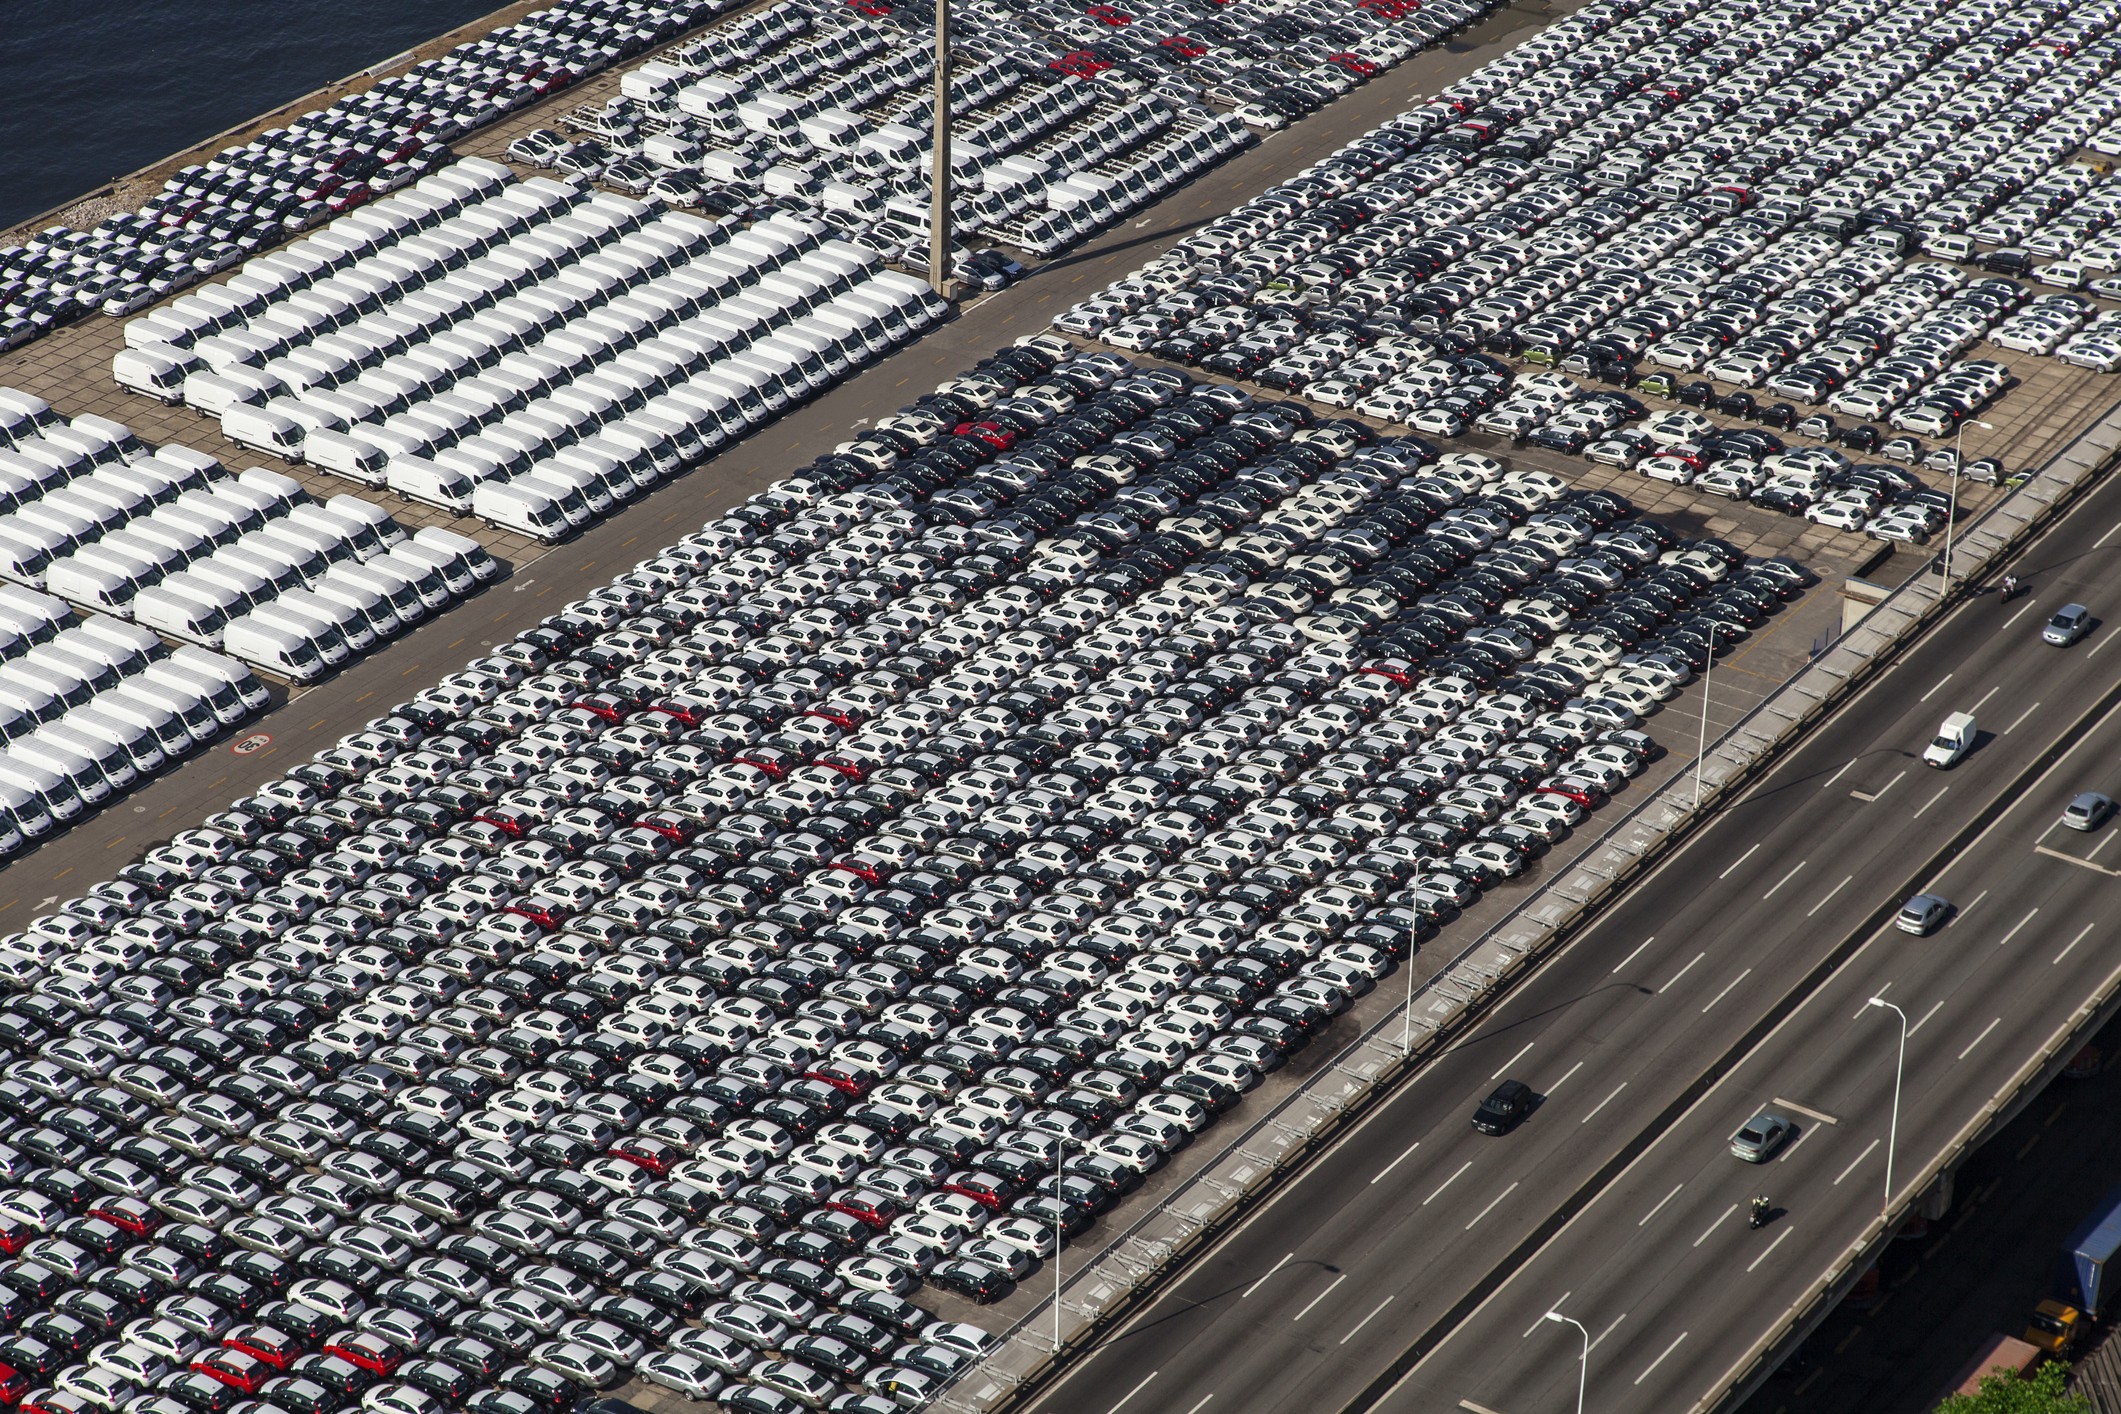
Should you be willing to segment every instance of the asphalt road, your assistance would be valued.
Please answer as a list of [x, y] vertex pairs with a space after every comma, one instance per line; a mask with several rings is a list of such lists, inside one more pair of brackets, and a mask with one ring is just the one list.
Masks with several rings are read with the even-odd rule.
[[[1957, 919], [1926, 940], [1886, 926], [1586, 1209], [1377, 1408], [1402, 1414], [1473, 1404], [1505, 1414], [1572, 1409], [1582, 1336], [1542, 1317], [1551, 1308], [1584, 1322], [1592, 1340], [1588, 1408], [1684, 1410], [1721, 1391], [1744, 1352], [1881, 1211], [1900, 1025], [1894, 1011], [1868, 1005], [1877, 996], [1904, 1010], [1910, 1030], [1892, 1179], [1896, 1198], [2073, 1010], [2121, 969], [2111, 929], [2115, 876], [2084, 859], [2113, 856], [2114, 827], [2082, 835], [2055, 823], [2064, 803], [2090, 779], [2108, 787], [2121, 746], [2121, 708], [2117, 708], [1934, 880], [1936, 889], [1962, 903]], [[1724, 1139], [1759, 1108], [1778, 1104], [1801, 1128], [1779, 1156], [1757, 1169], [1725, 1153]], [[1743, 1208], [1753, 1193], [1766, 1192], [1777, 1212], [1765, 1230], [1749, 1231]]]
[[363, 723], [681, 536], [1017, 337], [1040, 331], [1060, 311], [1151, 258], [1193, 228], [1301, 169], [1507, 49], [1572, 6], [1503, 8], [1460, 39], [1421, 55], [1214, 169], [1123, 223], [1049, 262], [1010, 290], [969, 302], [952, 321], [818, 397], [599, 526], [539, 557], [515, 575], [319, 687], [308, 690], [235, 734], [268, 734], [269, 746], [239, 757], [223, 743], [0, 869], [0, 933], [19, 929], [53, 901], [72, 896], [150, 846], [251, 791]]
[[[1423, 1353], [1642, 1143], [1667, 1126], [1720, 1056], [1742, 1054], [1746, 1038], [1880, 909], [1896, 905], [1942, 847], [1973, 825], [2114, 681], [2107, 626], [2069, 652], [2036, 641], [2043, 610], [2074, 597], [2095, 605], [2121, 546], [2121, 482], [2099, 488], [2019, 563], [2038, 589], [2009, 608], [1984, 595], [1968, 602], [1602, 919], [1514, 991], [1483, 1022], [1261, 1209], [1039, 1400], [1039, 1408], [1097, 1413], [1126, 1408], [1265, 1411], [1366, 1408], [1386, 1391], [1410, 1355]], [[1467, 1343], [1395, 1409], [1445, 1409], [1502, 1376], [1480, 1360], [1518, 1361], [1517, 1326], [1480, 1320], [1486, 1339]], [[1515, 1135], [1498, 1141], [1469, 1129], [1471, 1106], [1503, 1076], [1526, 1080], [1544, 1101]], [[1975, 709], [1984, 734], [1976, 750], [1951, 773], [1935, 772], [1915, 759], [1946, 712]], [[1954, 882], [1981, 927], [2007, 909]], [[1606, 1256], [1647, 1233], [1601, 1225]], [[2010, 1052], [2015, 1029], [1987, 1037], [1990, 1055]], [[2028, 992], [2021, 1014], [2034, 1015], [2050, 1000]], [[1583, 1257], [1586, 1292], [1600, 1256]], [[1575, 1283], [1546, 1280], [1555, 1298]], [[1672, 1408], [1654, 1400], [1611, 1407]], [[1809, 1249], [1786, 1241], [1785, 1261]], [[1711, 1347], [1705, 1318], [1695, 1346]]]

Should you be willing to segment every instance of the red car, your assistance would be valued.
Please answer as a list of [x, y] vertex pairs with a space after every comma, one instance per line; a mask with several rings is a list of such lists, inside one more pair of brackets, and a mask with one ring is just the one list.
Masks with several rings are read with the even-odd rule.
[[491, 825], [507, 834], [512, 838], [522, 838], [526, 832], [525, 826], [520, 821], [504, 815], [483, 813], [475, 816], [475, 820]]
[[1386, 659], [1363, 666], [1359, 672], [1383, 677], [1402, 686], [1413, 686], [1419, 676], [1413, 666], [1401, 660]]
[[19, 1254], [26, 1246], [40, 1235], [39, 1230], [18, 1220], [0, 1217], [0, 1254], [11, 1256]]
[[501, 910], [503, 913], [526, 918], [548, 931], [554, 931], [560, 928], [568, 916], [568, 911], [562, 907], [533, 900], [525, 900], [507, 906]]
[[998, 450], [1008, 450], [1016, 443], [1017, 435], [1014, 431], [990, 421], [960, 423], [953, 429], [957, 435], [970, 437]]
[[812, 763], [833, 771], [859, 784], [867, 779], [867, 769], [859, 763], [834, 755], [826, 755], [818, 758]]
[[833, 860], [829, 868], [854, 875], [874, 887], [884, 887], [889, 877], [888, 866], [851, 856]]
[[1004, 1179], [991, 1174], [972, 1172], [953, 1173], [941, 1186], [942, 1191], [961, 1194], [992, 1210], [1001, 1211], [1016, 1194], [1015, 1188]]
[[648, 830], [678, 843], [685, 843], [696, 831], [696, 827], [689, 822], [670, 816], [658, 813], [641, 817], [629, 822], [630, 827]]
[[1568, 799], [1588, 809], [1594, 809], [1605, 803], [1609, 798], [1603, 790], [1589, 782], [1572, 780], [1565, 780], [1551, 783], [1538, 787], [1538, 793], [1554, 794]]
[[305, 1347], [299, 1339], [270, 1325], [252, 1324], [235, 1327], [223, 1337], [223, 1345], [230, 1350], [243, 1352], [281, 1370], [288, 1368], [296, 1358], [305, 1353]]
[[372, 1373], [386, 1377], [394, 1373], [404, 1357], [394, 1344], [370, 1332], [360, 1331], [342, 1331], [323, 1347], [323, 1353], [335, 1356]]
[[[146, 1236], [162, 1226], [164, 1219], [162, 1214], [142, 1199], [125, 1196], [114, 1196], [104, 1200], [87, 1210], [87, 1216], [98, 1218], [134, 1236]], [[0, 1251], [5, 1249], [4, 1238], [0, 1238]]]
[[867, 1093], [872, 1082], [862, 1077], [834, 1067], [828, 1064], [802, 1072], [802, 1077], [820, 1082], [853, 1098], [859, 1098]]
[[1354, 75], [1366, 79], [1375, 77], [1380, 71], [1380, 66], [1352, 52], [1342, 52], [1329, 55], [1329, 60]]
[[700, 725], [706, 714], [697, 709], [680, 704], [670, 703], [654, 703], [640, 710], [647, 712], [654, 712], [672, 716], [688, 727]]
[[246, 1394], [255, 1394], [263, 1384], [281, 1373], [281, 1368], [244, 1350], [225, 1347], [206, 1354], [193, 1361], [190, 1368], [223, 1384], [240, 1390]]
[[837, 709], [825, 707], [812, 707], [804, 710], [800, 715], [824, 720], [849, 731], [857, 730], [866, 720], [866, 715], [857, 709]]
[[866, 1190], [845, 1190], [827, 1201], [825, 1208], [853, 1217], [871, 1227], [881, 1230], [886, 1229], [901, 1211], [896, 1201], [884, 1195]]
[[1086, 8], [1086, 13], [1091, 17], [1109, 26], [1122, 27], [1132, 24], [1132, 17], [1108, 4], [1094, 4]]
[[666, 1176], [674, 1166], [685, 1158], [685, 1151], [676, 1145], [647, 1136], [634, 1135], [622, 1139], [606, 1150], [607, 1155], [632, 1163], [659, 1177]]
[[1172, 51], [1181, 57], [1190, 59], [1202, 57], [1208, 52], [1208, 48], [1204, 43], [1179, 35], [1171, 35], [1159, 41], [1159, 47]]

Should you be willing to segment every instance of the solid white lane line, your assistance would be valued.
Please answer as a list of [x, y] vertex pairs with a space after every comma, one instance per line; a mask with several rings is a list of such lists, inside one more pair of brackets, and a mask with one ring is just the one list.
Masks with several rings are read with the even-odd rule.
[[1616, 974], [1630, 963], [1646, 948], [1655, 940], [1653, 935], [1647, 938], [1626, 956], [1611, 971]]
[[1339, 1344], [1344, 1345], [1350, 1340], [1388, 1305], [1393, 1301], [1394, 1297], [1389, 1295], [1340, 1339]]
[[1848, 1164], [1832, 1182], [1837, 1186], [1843, 1182], [1878, 1146], [1880, 1141], [1874, 1138], [1865, 1149]]
[[1199, 1400], [1186, 1414], [1196, 1414], [1207, 1405], [1214, 1396], [1212, 1392]]
[[1656, 989], [1656, 994], [1662, 994], [1674, 986], [1697, 964], [1705, 957], [1705, 951], [1697, 954], [1671, 978], [1664, 984]]
[[2038, 700], [2025, 709], [2008, 725], [2003, 728], [2001, 734], [2008, 735], [2015, 727], [2019, 725], [2041, 705]]
[[1638, 1229], [1644, 1226], [1683, 1189], [1684, 1183], [1674, 1185], [1674, 1188], [1638, 1221]]
[[1710, 1010], [1747, 977], [1753, 969], [1747, 968], [1735, 977], [1706, 1004], [1700, 1009], [1703, 1014]]
[[1725, 879], [1733, 872], [1744, 863], [1762, 846], [1757, 842], [1718, 875], [1718, 879]]
[[1326, 1287], [1292, 1317], [1292, 1322], [1300, 1321], [1321, 1301], [1349, 1277], [1351, 1273], [1343, 1271]]
[[1610, 1335], [1625, 1318], [1626, 1313], [1623, 1312], [1590, 1342], [1590, 1348], [1595, 1349], [1606, 1337]]
[[1519, 1182], [1514, 1181], [1500, 1193], [1465, 1225], [1465, 1230], [1469, 1231], [1507, 1197], [1519, 1186]]
[[1112, 1407], [1108, 1414], [1115, 1414], [1139, 1393], [1150, 1381], [1154, 1379], [1159, 1371], [1151, 1371]]
[[1439, 1196], [1460, 1176], [1470, 1168], [1470, 1161], [1466, 1161], [1456, 1171], [1425, 1198], [1422, 1205], [1426, 1206], [1431, 1203]]
[[1909, 1029], [1909, 1036], [1914, 1035], [1930, 1019], [1941, 1009], [1942, 1003], [1941, 999], [1931, 1006]]
[[2051, 965], [2057, 965], [2065, 959], [2069, 954], [2092, 930], [2095, 924], [2087, 924], [2052, 960]]
[[1914, 812], [1912, 818], [1919, 818], [1940, 799], [1948, 791], [1949, 787], [1945, 786], [1939, 788], [1932, 797]]
[[1857, 763], [1858, 758], [1852, 758], [1824, 782], [1822, 788], [1830, 787], [1849, 769]]
[[1798, 864], [1791, 869], [1774, 885], [1762, 896], [1763, 901], [1769, 899], [1802, 870], [1808, 861], [1801, 860]]
[[1959, 1054], [1957, 1059], [1964, 1060], [2000, 1023], [2000, 1016], [1990, 1022], [1988, 1026], [1963, 1050]]
[[2035, 602], [2029, 601], [2024, 607], [2004, 622], [2003, 629], [2007, 630], [2035, 607]]
[[1545, 1087], [1544, 1095], [1550, 1097], [1556, 1091], [1584, 1065], [1584, 1061], [1578, 1061], [1570, 1070], [1557, 1080]]
[[2121, 522], [2117, 522], [2094, 544], [2093, 549], [2103, 548], [2117, 536], [2121, 534]]
[[1710, 1223], [1695, 1240], [1691, 1246], [1698, 1249], [1716, 1230], [1724, 1221], [1738, 1210], [1735, 1203], [1729, 1206]]
[[1932, 695], [1952, 680], [1954, 673], [1948, 672], [1918, 699], [1919, 702], [1927, 702]]
[[1776, 1156], [1776, 1162], [1784, 1164], [1817, 1130], [1812, 1127], [1803, 1127], [1795, 1139]]
[[1746, 1271], [1750, 1273], [1763, 1263], [1782, 1242], [1787, 1239], [1793, 1229], [1785, 1226], [1772, 1242], [1747, 1266]]
[[[1546, 1323], [1546, 1317], [1543, 1315], [1522, 1334], [1521, 1339], [1525, 1339], [1543, 1327]], [[1549, 1305], [1548, 1309], [1560, 1311], [1574, 1291], [1564, 1293]]]
[[1603, 1100], [1587, 1114], [1583, 1118], [1579, 1123], [1587, 1123], [1626, 1088], [1626, 1082], [1622, 1082]]
[[1952, 927], [1963, 921], [1989, 894], [1989, 889], [1983, 889], [1967, 906], [1956, 913], [1946, 926]]
[[1410, 1145], [1370, 1181], [1373, 1185], [1384, 1178], [1419, 1147], [1421, 1142], [1417, 1140]]
[[2112, 844], [2121, 830], [2109, 830], [2096, 846], [2085, 856], [2088, 861], [2095, 860], [2099, 854]]
[[2087, 658], [2096, 657], [2111, 640], [2115, 636], [2111, 634], [2101, 634], [2094, 645], [2086, 654]]
[[1967, 710], [1971, 713], [1977, 713], [2000, 689], [2000, 683], [1992, 687]]
[[1646, 1369], [1633, 1381], [1634, 1385], [1640, 1386], [1654, 1371], [1679, 1345], [1686, 1338], [1687, 1332], [1682, 1332]]
[[1286, 1254], [1265, 1273], [1257, 1279], [1241, 1293], [1240, 1300], [1245, 1299], [1252, 1294], [1273, 1275], [1277, 1272], [1293, 1258], [1293, 1251]]
[[1822, 909], [1852, 880], [1853, 876], [1849, 875], [1837, 884], [1809, 910], [1806, 916], [1810, 917], [1815, 915]]
[[1498, 1079], [1507, 1072], [1532, 1049], [1535, 1042], [1527, 1042], [1519, 1051], [1502, 1064], [1491, 1076], [1491, 1080]]
[[2016, 934], [2040, 911], [2039, 907], [2034, 907], [1998, 941], [1998, 947], [2007, 945]]

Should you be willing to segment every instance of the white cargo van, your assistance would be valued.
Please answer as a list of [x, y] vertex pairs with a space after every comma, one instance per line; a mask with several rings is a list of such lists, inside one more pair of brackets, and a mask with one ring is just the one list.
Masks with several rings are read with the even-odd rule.
[[185, 642], [211, 648], [219, 646], [229, 618], [247, 611], [248, 605], [231, 590], [188, 574], [179, 574], [135, 594], [131, 604], [133, 621]]
[[144, 709], [152, 707], [168, 712], [182, 727], [194, 744], [203, 744], [216, 738], [225, 727], [209, 702], [197, 688], [176, 686], [166, 678], [144, 673], [124, 682], [106, 697], [112, 700], [138, 702]]
[[400, 548], [408, 551], [424, 549], [438, 555], [455, 557], [466, 566], [479, 583], [491, 583], [503, 576], [506, 568], [490, 555], [488, 551], [472, 539], [438, 527], [424, 527], [414, 532], [408, 544]]
[[138, 779], [144, 780], [161, 769], [167, 757], [159, 741], [146, 725], [130, 718], [130, 714], [114, 713], [105, 708], [100, 697], [98, 702], [71, 713], [58, 725], [91, 740], [116, 748], [133, 769]]
[[348, 576], [348, 570], [357, 570], [359, 566], [338, 566], [317, 581], [310, 592], [318, 598], [351, 609], [378, 644], [394, 637], [407, 626], [383, 593]]
[[24, 833], [32, 839], [44, 837], [60, 826], [79, 818], [85, 807], [79, 795], [63, 776], [32, 761], [18, 759], [0, 750], [0, 796]]
[[167, 761], [175, 762], [190, 752], [197, 743], [191, 731], [169, 707], [131, 688], [130, 684], [122, 684], [120, 688], [101, 696], [87, 711], [101, 712], [130, 723], [151, 736]]
[[206, 699], [220, 719], [231, 724], [269, 705], [271, 696], [253, 674], [226, 655], [180, 646], [165, 661], [150, 668], [150, 676], [159, 668], [167, 667], [204, 685]]
[[312, 683], [329, 673], [314, 627], [268, 605], [230, 622], [223, 635], [223, 650], [242, 662], [295, 683]]
[[344, 599], [324, 597], [313, 588], [287, 590], [269, 605], [268, 609], [310, 619], [318, 625], [317, 637], [320, 645], [329, 646], [326, 628], [334, 632], [346, 651], [347, 658], [366, 653], [376, 646], [378, 637], [366, 614]]
[[85, 805], [97, 806], [111, 797], [115, 785], [110, 772], [105, 769], [105, 758], [115, 756], [121, 758], [110, 762], [111, 771], [122, 772], [125, 785], [130, 785], [135, 773], [116, 748], [79, 742], [56, 721], [8, 745], [7, 753], [62, 778]]
[[477, 513], [475, 490], [470, 478], [462, 473], [421, 456], [405, 455], [391, 457], [385, 477], [388, 489], [410, 500], [460, 514], [468, 510]]
[[[497, 528], [515, 531], [545, 543], [554, 543], [564, 538], [574, 527], [561, 505], [563, 497], [553, 488], [532, 484], [528, 477], [506, 482], [496, 481], [483, 483], [473, 490], [470, 500], [471, 513]], [[4, 560], [0, 560], [0, 573], [5, 573]]]

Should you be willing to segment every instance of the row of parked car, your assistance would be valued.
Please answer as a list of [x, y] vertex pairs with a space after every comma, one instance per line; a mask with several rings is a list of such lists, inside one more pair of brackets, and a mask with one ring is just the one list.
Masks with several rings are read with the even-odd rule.
[[[1247, 119], [1205, 107], [1202, 83], [1239, 82], [1238, 59], [1276, 67], [1274, 92], [1237, 111], [1277, 127], [1481, 17], [1485, 8], [1458, 0], [1388, 18], [1371, 10], [1250, 0], [1230, 12], [1203, 2], [1127, 13], [1109, 6], [971, 7], [956, 16], [953, 158], [955, 221], [963, 234], [984, 233], [1041, 256], [1105, 225], [1250, 143]], [[574, 136], [537, 129], [510, 146], [521, 161], [723, 215], [788, 210], [820, 219], [892, 259], [924, 267], [933, 151], [927, 135], [934, 55], [926, 12], [817, 0], [782, 0], [657, 56], [623, 77], [621, 95], [563, 121]], [[1004, 273], [973, 263], [963, 275], [991, 288]]]
[[[2117, 100], [2104, 78], [2121, 52], [2110, 10], [2058, 14], [1874, 3], [1780, 5], [1765, 13], [1672, 1], [1599, 7], [1561, 22], [1420, 108], [1400, 116], [1180, 242], [1169, 254], [1065, 313], [1055, 326], [1448, 436], [1487, 416], [1523, 436], [1535, 427], [1529, 410], [1468, 401], [1448, 364], [1478, 347], [1656, 395], [1692, 388], [1786, 430], [1807, 419], [1804, 403], [1866, 421], [1867, 451], [1908, 433], [1906, 461], [1924, 459], [1916, 435], [1943, 439], [2016, 382], [2003, 364], [1969, 356], [1981, 342], [2106, 368], [2115, 320], [2080, 295], [2037, 295], [2015, 280], [1906, 257], [1918, 243], [1970, 257], [1982, 214], [2018, 211], [2031, 192], [2053, 221], [2096, 233], [2116, 198], [2107, 177], [2074, 162], [2075, 133], [2103, 125]], [[1924, 160], [1912, 182], [1939, 165], [1982, 178], [1937, 191], [1929, 217], [1894, 206], [1888, 177]], [[1910, 36], [1941, 26], [1961, 39], [1909, 55]], [[2019, 131], [2033, 110], [2058, 117], [2030, 140]]]
[[86, 231], [51, 225], [20, 246], [0, 248], [0, 348], [12, 347], [91, 312], [128, 315], [299, 231], [404, 185], [448, 160], [448, 143], [620, 59], [643, 52], [728, 7], [724, 0], [560, 0], [554, 4], [301, 117], [174, 174], [138, 211], [117, 212]]
[[931, 324], [947, 307], [917, 279], [884, 269], [878, 256], [797, 218], [775, 217], [740, 229], [543, 178], [518, 183], [503, 165], [469, 158], [248, 266], [238, 275], [129, 322], [112, 370], [120, 384], [214, 415], [231, 441], [546, 541], [564, 537]]
[[1676, 538], [1619, 501], [1349, 424], [1038, 336], [1003, 351], [0, 943], [1, 1106], [19, 1121], [1, 1144], [0, 1377], [23, 1406], [58, 1414], [332, 1414], [358, 1403], [376, 1414], [553, 1414], [635, 1377], [757, 1414], [917, 1408], [979, 1354], [985, 1338], [910, 1303], [922, 1282], [985, 1301], [1033, 1272], [1481, 894], [1539, 857], [1657, 753], [1634, 723], [1803, 581], [1795, 568]]
[[411, 537], [381, 508], [353, 496], [336, 496], [320, 506], [292, 478], [257, 467], [234, 476], [214, 458], [177, 444], [150, 448], [123, 425], [89, 415], [66, 420], [41, 399], [10, 388], [0, 393], [0, 579], [47, 592], [85, 611], [132, 621], [182, 642], [216, 650], [294, 683], [311, 682], [452, 605], [476, 586], [499, 576], [502, 567], [473, 541], [434, 527]]
[[223, 656], [188, 647], [172, 652], [154, 634], [99, 616], [78, 623], [65, 602], [18, 586], [0, 584], [0, 856], [11, 856], [174, 764], [266, 708], [269, 694], [247, 668]]

